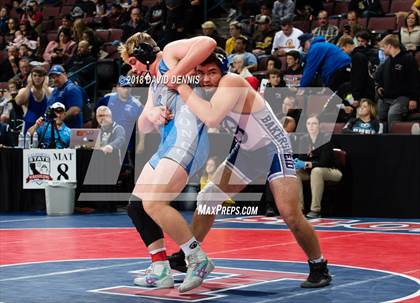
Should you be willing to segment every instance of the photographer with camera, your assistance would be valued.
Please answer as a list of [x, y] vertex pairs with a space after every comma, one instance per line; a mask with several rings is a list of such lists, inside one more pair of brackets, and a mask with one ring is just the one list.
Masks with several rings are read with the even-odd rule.
[[46, 77], [46, 71], [41, 67], [34, 67], [28, 79], [28, 83], [25, 88], [20, 89], [18, 94], [16, 97], [16, 103], [21, 106], [26, 107], [26, 113], [24, 117], [25, 125], [25, 131], [33, 125], [35, 124], [36, 120], [44, 114], [47, 108], [47, 98], [51, 95], [52, 89], [48, 85], [48, 77]]
[[37, 119], [35, 123], [28, 131], [32, 137], [36, 130], [39, 139], [39, 146], [45, 148], [52, 148], [61, 149], [69, 147], [70, 141], [71, 132], [69, 127], [63, 122], [66, 112], [66, 108], [61, 102], [56, 102], [48, 108], [44, 116]]
[[20, 20], [20, 23], [25, 22], [29, 22], [30, 26], [38, 33], [42, 32], [41, 31], [40, 25], [42, 24], [43, 18], [43, 14], [39, 8], [38, 2], [34, 0], [30, 0], [32, 1], [29, 1], [26, 7], [24, 7], [24, 12]]

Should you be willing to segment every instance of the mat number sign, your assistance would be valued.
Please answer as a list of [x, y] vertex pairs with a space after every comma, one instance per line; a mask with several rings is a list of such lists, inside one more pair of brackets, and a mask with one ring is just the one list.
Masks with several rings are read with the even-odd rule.
[[48, 181], [69, 181], [76, 182], [76, 151], [73, 149], [48, 150], [50, 149], [25, 149], [23, 152], [23, 189], [43, 189]]

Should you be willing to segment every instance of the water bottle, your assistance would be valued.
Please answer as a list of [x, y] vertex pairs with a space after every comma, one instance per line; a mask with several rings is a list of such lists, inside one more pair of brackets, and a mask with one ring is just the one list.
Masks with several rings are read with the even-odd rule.
[[25, 135], [23, 134], [23, 130], [19, 133], [18, 142], [18, 148], [24, 148], [25, 142]]
[[36, 131], [35, 131], [32, 137], [32, 141], [31, 148], [37, 148], [38, 146], [38, 135]]
[[31, 136], [29, 132], [27, 132], [25, 136], [25, 147], [23, 148], [27, 149], [31, 148]]

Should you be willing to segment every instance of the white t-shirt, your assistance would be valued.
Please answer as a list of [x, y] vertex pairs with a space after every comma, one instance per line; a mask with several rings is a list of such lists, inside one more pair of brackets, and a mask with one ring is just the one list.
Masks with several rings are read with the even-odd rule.
[[294, 50], [299, 51], [300, 49], [300, 42], [297, 38], [303, 34], [303, 32], [302, 31], [294, 27], [290, 36], [286, 36], [282, 31], [277, 32], [275, 35], [272, 48], [272, 55], [274, 52], [275, 48], [284, 47], [289, 47], [284, 51], [289, 51]]

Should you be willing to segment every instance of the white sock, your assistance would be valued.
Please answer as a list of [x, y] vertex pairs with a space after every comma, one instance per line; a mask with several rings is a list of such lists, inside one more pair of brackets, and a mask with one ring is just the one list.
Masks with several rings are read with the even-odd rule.
[[198, 241], [196, 240], [194, 236], [190, 239], [190, 240], [185, 243], [181, 245], [181, 248], [184, 253], [186, 257], [200, 250], [200, 245]]
[[320, 258], [310, 260], [309, 262], [317, 264], [315, 263], [322, 263], [324, 260], [323, 256], [321, 254]]

